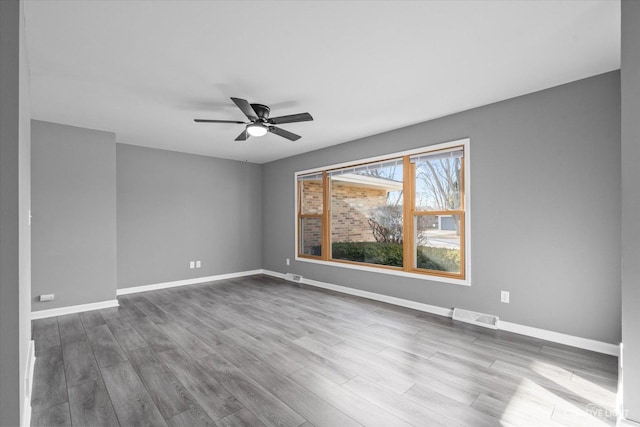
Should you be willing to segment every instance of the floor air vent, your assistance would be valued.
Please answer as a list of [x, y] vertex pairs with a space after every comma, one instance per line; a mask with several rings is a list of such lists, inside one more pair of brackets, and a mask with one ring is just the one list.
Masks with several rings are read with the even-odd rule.
[[468, 310], [458, 308], [454, 308], [452, 319], [456, 320], [477, 325], [493, 329], [497, 329], [498, 322], [499, 318], [497, 316], [475, 312]]
[[285, 279], [297, 283], [301, 283], [302, 279], [302, 276], [300, 275], [289, 273], [287, 273]]

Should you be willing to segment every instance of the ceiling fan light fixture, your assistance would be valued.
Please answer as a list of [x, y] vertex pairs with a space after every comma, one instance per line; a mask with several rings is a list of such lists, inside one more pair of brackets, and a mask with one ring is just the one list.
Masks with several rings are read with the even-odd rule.
[[250, 136], [256, 137], [265, 136], [268, 131], [267, 127], [261, 124], [255, 123], [247, 126], [247, 131]]

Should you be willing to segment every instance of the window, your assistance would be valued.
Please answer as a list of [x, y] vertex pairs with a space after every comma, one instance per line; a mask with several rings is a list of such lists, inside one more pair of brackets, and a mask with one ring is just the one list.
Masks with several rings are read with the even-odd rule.
[[344, 168], [335, 169], [328, 172], [330, 184], [330, 208], [331, 248], [330, 259], [361, 263], [375, 264], [393, 267], [403, 267], [403, 159], [393, 159], [393, 160]]
[[464, 277], [464, 188], [463, 181], [464, 151], [461, 146], [446, 150], [416, 155], [410, 157], [414, 173], [414, 199], [412, 213], [414, 228], [415, 268], [433, 273]]
[[298, 177], [299, 203], [299, 252], [301, 255], [322, 257], [322, 243], [324, 208], [324, 182], [323, 173], [316, 174], [304, 175]]
[[468, 192], [464, 192], [468, 173], [464, 163], [468, 161], [468, 139], [349, 164], [335, 165], [318, 170], [296, 173], [297, 199], [297, 260], [328, 263], [345, 267], [372, 270], [415, 277], [431, 276], [449, 282], [468, 284]]

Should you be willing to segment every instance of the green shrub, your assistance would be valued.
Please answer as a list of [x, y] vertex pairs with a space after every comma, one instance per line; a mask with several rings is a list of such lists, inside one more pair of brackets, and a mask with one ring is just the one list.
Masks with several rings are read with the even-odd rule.
[[425, 246], [418, 246], [417, 263], [418, 268], [430, 269], [439, 271], [460, 272], [460, 250]]
[[[403, 244], [393, 243], [369, 242], [336, 242], [332, 244], [332, 259], [400, 267], [403, 267]], [[417, 266], [421, 268], [439, 271], [459, 271], [460, 261], [460, 253], [458, 250], [443, 248], [420, 246], [417, 255]]]
[[397, 243], [361, 242], [337, 242], [332, 244], [332, 258], [336, 259], [385, 265], [402, 267], [403, 261], [402, 245]]

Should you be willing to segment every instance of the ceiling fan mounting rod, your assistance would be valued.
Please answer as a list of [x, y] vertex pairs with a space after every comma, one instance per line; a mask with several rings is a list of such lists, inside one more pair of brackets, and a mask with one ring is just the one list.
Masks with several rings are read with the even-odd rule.
[[253, 109], [260, 120], [261, 118], [264, 122], [264, 120], [268, 119], [270, 113], [270, 109], [267, 105], [260, 104], [254, 103], [256, 104], [250, 104]]

